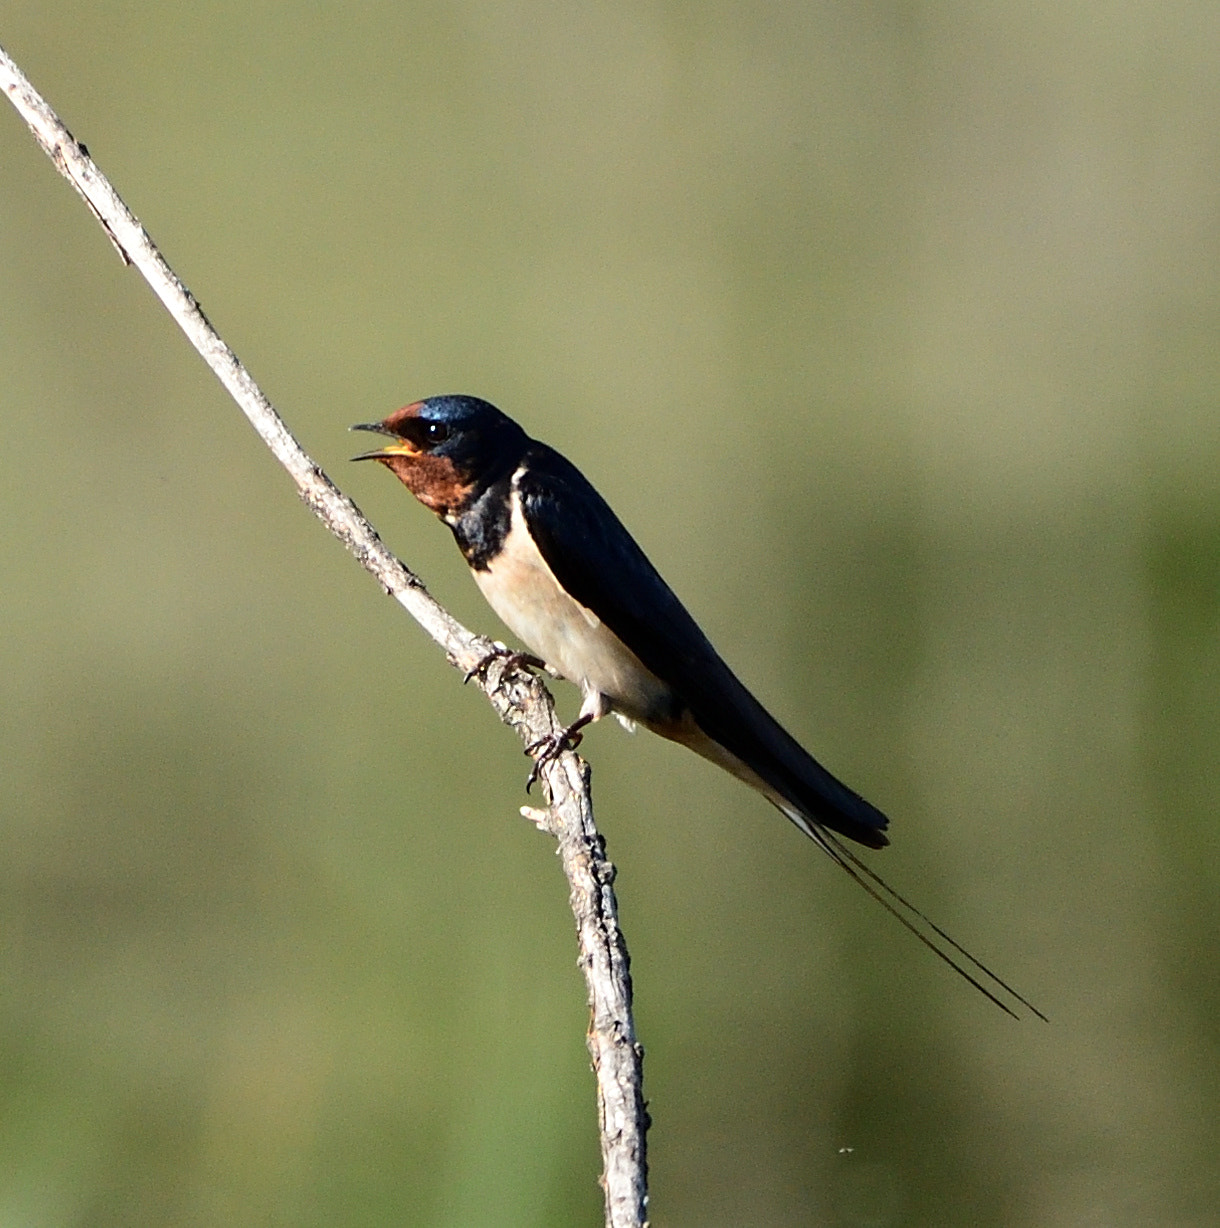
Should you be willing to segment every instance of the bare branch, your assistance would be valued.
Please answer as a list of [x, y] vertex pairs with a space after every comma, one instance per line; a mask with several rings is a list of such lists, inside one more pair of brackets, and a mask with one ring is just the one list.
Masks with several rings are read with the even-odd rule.
[[[139, 271], [293, 479], [303, 500], [361, 563], [445, 651], [450, 663], [476, 680], [502, 721], [516, 729], [528, 747], [560, 730], [549, 693], [536, 677], [496, 655], [494, 644], [466, 629], [429, 595], [418, 578], [387, 550], [361, 512], [305, 453], [245, 368], [208, 322], [201, 309], [96, 165], [7, 55], [0, 48], [0, 84], [56, 166], [82, 196], [123, 259]], [[587, 766], [572, 752], [544, 762], [540, 773], [551, 809], [529, 815], [555, 837], [567, 879], [591, 1010], [588, 1045], [597, 1077], [607, 1225], [611, 1228], [640, 1228], [646, 1223], [646, 1113], [642, 1090], [642, 1052], [634, 1028], [628, 953], [618, 926], [613, 869], [594, 824]]]

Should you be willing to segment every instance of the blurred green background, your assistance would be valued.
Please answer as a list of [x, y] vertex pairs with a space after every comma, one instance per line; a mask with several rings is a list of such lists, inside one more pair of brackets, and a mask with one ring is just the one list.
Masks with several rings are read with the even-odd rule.
[[[819, 757], [894, 816], [895, 847], [869, 860], [1045, 1010], [1052, 1024], [1013, 1024], [919, 948], [762, 801], [681, 749], [604, 724], [585, 740], [632, 951], [651, 1108], [653, 1220], [658, 1225], [1202, 1226], [1220, 1222], [1220, 855], [1216, 819], [1220, 659], [1220, 8], [1208, 4], [508, 3], [149, 5], [9, 0], [0, 39], [110, 176], [305, 444], [461, 619], [499, 635], [446, 532], [382, 471], [350, 466], [347, 427], [429, 393], [486, 395], [574, 459], [601, 488], [740, 674]], [[551, 844], [517, 816], [527, 761], [482, 700], [311, 518], [232, 404], [10, 112], [0, 119], [0, 774], [0, 1225], [597, 1225], [601, 1211], [585, 1009], [565, 891]]]

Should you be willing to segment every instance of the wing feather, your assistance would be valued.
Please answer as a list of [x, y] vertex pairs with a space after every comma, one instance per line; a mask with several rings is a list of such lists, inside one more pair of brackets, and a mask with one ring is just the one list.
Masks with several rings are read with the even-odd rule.
[[525, 518], [538, 549], [564, 589], [605, 623], [645, 666], [681, 696], [699, 729], [739, 759], [809, 820], [873, 848], [885, 846], [886, 817], [819, 764], [778, 723], [735, 676], [606, 502], [575, 467], [547, 445], [532, 444], [517, 481]]

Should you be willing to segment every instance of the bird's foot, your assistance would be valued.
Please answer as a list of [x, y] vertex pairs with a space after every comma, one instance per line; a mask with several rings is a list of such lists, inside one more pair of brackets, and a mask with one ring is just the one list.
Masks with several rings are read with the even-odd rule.
[[474, 677], [483, 678], [492, 664], [497, 661], [501, 662], [501, 674], [512, 668], [529, 668], [547, 670], [546, 663], [533, 654], [513, 650], [501, 643], [495, 642], [491, 650], [487, 653], [464, 675], [463, 684], [467, 683]]
[[564, 751], [573, 750], [579, 745], [583, 737], [581, 730], [593, 718], [589, 716], [581, 716], [567, 728], [536, 741], [525, 748], [525, 754], [534, 756], [534, 762], [526, 782], [526, 790], [528, 794], [545, 766], [559, 757]]

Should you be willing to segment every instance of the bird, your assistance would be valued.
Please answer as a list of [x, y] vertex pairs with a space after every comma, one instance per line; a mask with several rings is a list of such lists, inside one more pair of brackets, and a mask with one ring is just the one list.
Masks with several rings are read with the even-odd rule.
[[385, 436], [389, 441], [352, 459], [378, 461], [449, 528], [482, 594], [508, 629], [530, 650], [530, 660], [581, 689], [578, 717], [539, 750], [538, 763], [579, 742], [583, 728], [609, 714], [687, 747], [759, 792], [869, 894], [966, 980], [1010, 1015], [1017, 1014], [1001, 997], [1046, 1017], [876, 874], [845, 842], [877, 850], [889, 844], [887, 816], [815, 760], [735, 675], [605, 500], [574, 464], [489, 402], [474, 396], [449, 394], [412, 402], [378, 421], [351, 427]]

